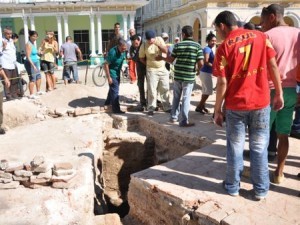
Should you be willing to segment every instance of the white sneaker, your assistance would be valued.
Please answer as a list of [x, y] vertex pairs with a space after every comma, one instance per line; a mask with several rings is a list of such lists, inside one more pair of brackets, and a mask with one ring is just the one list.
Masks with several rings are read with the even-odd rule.
[[27, 97], [30, 99], [39, 99], [39, 96], [33, 95], [33, 94]]
[[44, 93], [46, 92], [41, 91], [39, 91], [35, 94], [40, 95], [46, 94]]

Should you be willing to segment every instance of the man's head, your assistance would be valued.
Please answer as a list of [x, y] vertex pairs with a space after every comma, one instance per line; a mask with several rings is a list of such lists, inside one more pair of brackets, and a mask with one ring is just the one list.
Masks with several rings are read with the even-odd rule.
[[11, 38], [12, 38], [14, 43], [16, 43], [18, 41], [19, 37], [16, 33], [13, 33]]
[[139, 36], [135, 34], [136, 35], [133, 35], [130, 39], [133, 47], [134, 46], [136, 48], [140, 46], [140, 43], [141, 41]]
[[267, 31], [279, 25], [280, 24], [284, 24], [283, 18], [284, 12], [284, 8], [281, 6], [277, 4], [272, 4], [267, 7], [265, 7], [262, 9], [261, 16], [261, 26], [263, 31]]
[[4, 37], [8, 40], [12, 38], [12, 29], [9, 27], [5, 27], [3, 31], [4, 35]]
[[120, 22], [119, 24], [118, 22], [114, 24], [114, 29], [116, 35], [117, 33], [117, 36], [120, 32]]
[[136, 33], [135, 29], [134, 28], [130, 28], [132, 29], [129, 29], [129, 36], [131, 37], [135, 35]]
[[122, 53], [126, 51], [127, 49], [127, 44], [125, 40], [121, 38], [119, 38], [118, 41], [118, 50]]
[[72, 42], [72, 37], [71, 36], [67, 36], [66, 38], [66, 42]]
[[215, 19], [214, 23], [216, 30], [216, 31], [220, 36], [221, 39], [225, 39], [229, 34], [231, 31], [238, 28], [237, 23], [237, 21], [232, 12], [228, 11], [224, 11], [220, 13], [219, 13]]
[[167, 42], [169, 38], [169, 35], [165, 32], [164, 31], [161, 35], [161, 36], [165, 42]]
[[176, 44], [180, 42], [180, 38], [179, 37], [175, 37], [174, 42]]
[[154, 30], [148, 30], [145, 32], [145, 36], [148, 43], [153, 43], [155, 39], [155, 37], [156, 35]]
[[183, 38], [189, 38], [193, 36], [193, 28], [191, 26], [187, 25], [183, 27], [182, 30], [182, 34]]

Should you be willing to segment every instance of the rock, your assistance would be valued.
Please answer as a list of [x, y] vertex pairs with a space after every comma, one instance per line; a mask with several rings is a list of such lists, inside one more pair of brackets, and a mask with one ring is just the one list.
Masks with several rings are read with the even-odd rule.
[[24, 168], [24, 164], [21, 162], [10, 162], [9, 161], [8, 166], [5, 170], [7, 172], [13, 172], [17, 170], [22, 170]]
[[50, 182], [50, 179], [42, 178], [37, 178], [37, 176], [33, 175], [35, 176], [31, 176], [30, 178], [30, 182], [34, 184], [38, 184]]
[[43, 163], [37, 167], [36, 168], [35, 167], [33, 171], [36, 172], [41, 173], [45, 173], [53, 168], [53, 164], [49, 162], [45, 162]]
[[111, 214], [108, 214], [96, 216], [94, 218], [94, 224], [97, 225], [104, 225], [102, 224], [109, 225], [122, 225], [119, 215], [115, 213]]
[[4, 159], [5, 160], [1, 160], [0, 163], [0, 168], [1, 170], [5, 170], [8, 166], [8, 161]]
[[44, 157], [42, 156], [35, 156], [32, 162], [31, 163], [32, 166], [35, 167], [39, 166], [40, 165], [44, 162]]
[[44, 115], [41, 113], [37, 113], [35, 117], [41, 121], [45, 120], [45, 115]]
[[9, 183], [13, 181], [12, 178], [0, 178], [0, 183]]
[[75, 177], [67, 182], [60, 181], [58, 182], [53, 182], [52, 185], [53, 188], [64, 189], [73, 188], [77, 187], [77, 185], [81, 182], [80, 178], [81, 180], [80, 176], [75, 176]]
[[63, 108], [56, 108], [55, 110], [55, 114], [59, 116], [67, 116], [68, 110], [69, 109]]
[[12, 177], [12, 174], [10, 173], [0, 173], [0, 178], [9, 179], [13, 178]]
[[67, 162], [63, 163], [55, 163], [54, 166], [54, 170], [69, 170], [73, 169], [73, 165], [70, 163]]
[[28, 181], [22, 181], [21, 184], [25, 187], [33, 189], [42, 188], [40, 187], [50, 186], [51, 184], [50, 182], [40, 183], [38, 184], [32, 183]]
[[94, 106], [96, 107], [91, 107], [91, 113], [94, 114], [100, 113], [101, 109], [100, 110], [100, 106]]
[[31, 171], [32, 170], [32, 166], [31, 163], [27, 162], [25, 163], [24, 164], [24, 169], [27, 171]]
[[31, 178], [29, 177], [25, 177], [13, 175], [13, 180], [16, 181], [27, 181]]
[[91, 108], [81, 108], [79, 107], [75, 109], [74, 116], [79, 116], [91, 114]]
[[59, 176], [53, 175], [51, 179], [52, 182], [58, 182], [62, 181], [63, 182], [67, 182], [71, 180], [71, 179], [75, 177], [76, 173], [75, 169], [74, 171], [75, 172], [69, 175]]
[[9, 183], [7, 183], [3, 184], [5, 183], [0, 183], [0, 189], [14, 189], [19, 188], [17, 187], [21, 184], [20, 183], [19, 181], [13, 181]]
[[29, 177], [33, 175], [31, 171], [21, 170], [18, 170], [14, 171], [14, 174], [19, 177]]
[[72, 169], [73, 170], [53, 170], [53, 174], [56, 176], [61, 176], [70, 175], [74, 173], [76, 173], [76, 171]]
[[48, 172], [38, 174], [37, 177], [37, 178], [41, 178], [50, 179], [52, 178], [52, 170], [51, 169], [47, 171]]

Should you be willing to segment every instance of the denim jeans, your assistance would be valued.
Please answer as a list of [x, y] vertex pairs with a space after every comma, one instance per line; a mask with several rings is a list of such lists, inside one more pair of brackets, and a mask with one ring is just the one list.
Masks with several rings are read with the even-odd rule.
[[[186, 124], [189, 122], [188, 119], [188, 115], [190, 107], [190, 102], [191, 94], [193, 89], [194, 83], [187, 82], [174, 80], [173, 89], [173, 100], [171, 114], [171, 119], [176, 120], [177, 120], [180, 112], [181, 110], [181, 115], [180, 124]], [[180, 108], [180, 104], [181, 94], [182, 96], [182, 105]]]
[[63, 75], [63, 79], [69, 80], [71, 77], [71, 73], [72, 71], [74, 81], [78, 81], [79, 79], [78, 77], [78, 73], [77, 62], [65, 62], [64, 65]]
[[106, 101], [105, 100], [105, 105], [112, 105], [112, 111], [115, 113], [120, 111], [119, 96], [119, 90], [120, 78], [112, 78], [113, 83], [109, 85], [109, 90]]
[[229, 194], [236, 194], [239, 192], [240, 184], [240, 179], [243, 169], [243, 155], [246, 133], [246, 129], [248, 126], [249, 136], [250, 158], [251, 168], [251, 179], [253, 186], [256, 195], [265, 196], [269, 189], [269, 175], [267, 154], [267, 150], [269, 139], [269, 134], [270, 106], [259, 110], [245, 111], [226, 110], [226, 125], [227, 147], [227, 169], [226, 174], [225, 187]]

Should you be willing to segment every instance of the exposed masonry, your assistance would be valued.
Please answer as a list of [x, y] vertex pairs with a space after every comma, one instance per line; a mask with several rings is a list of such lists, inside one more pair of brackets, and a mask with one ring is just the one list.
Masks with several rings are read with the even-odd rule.
[[74, 187], [76, 184], [76, 169], [74, 169], [72, 164], [68, 162], [61, 162], [53, 163], [49, 161], [45, 160], [43, 156], [36, 156], [32, 161], [23, 163], [23, 162], [12, 161], [8, 161], [3, 158], [0, 162], [0, 189], [14, 189], [20, 187], [21, 184], [25, 187], [33, 189], [45, 186], [50, 186], [53, 188], [66, 189]]

